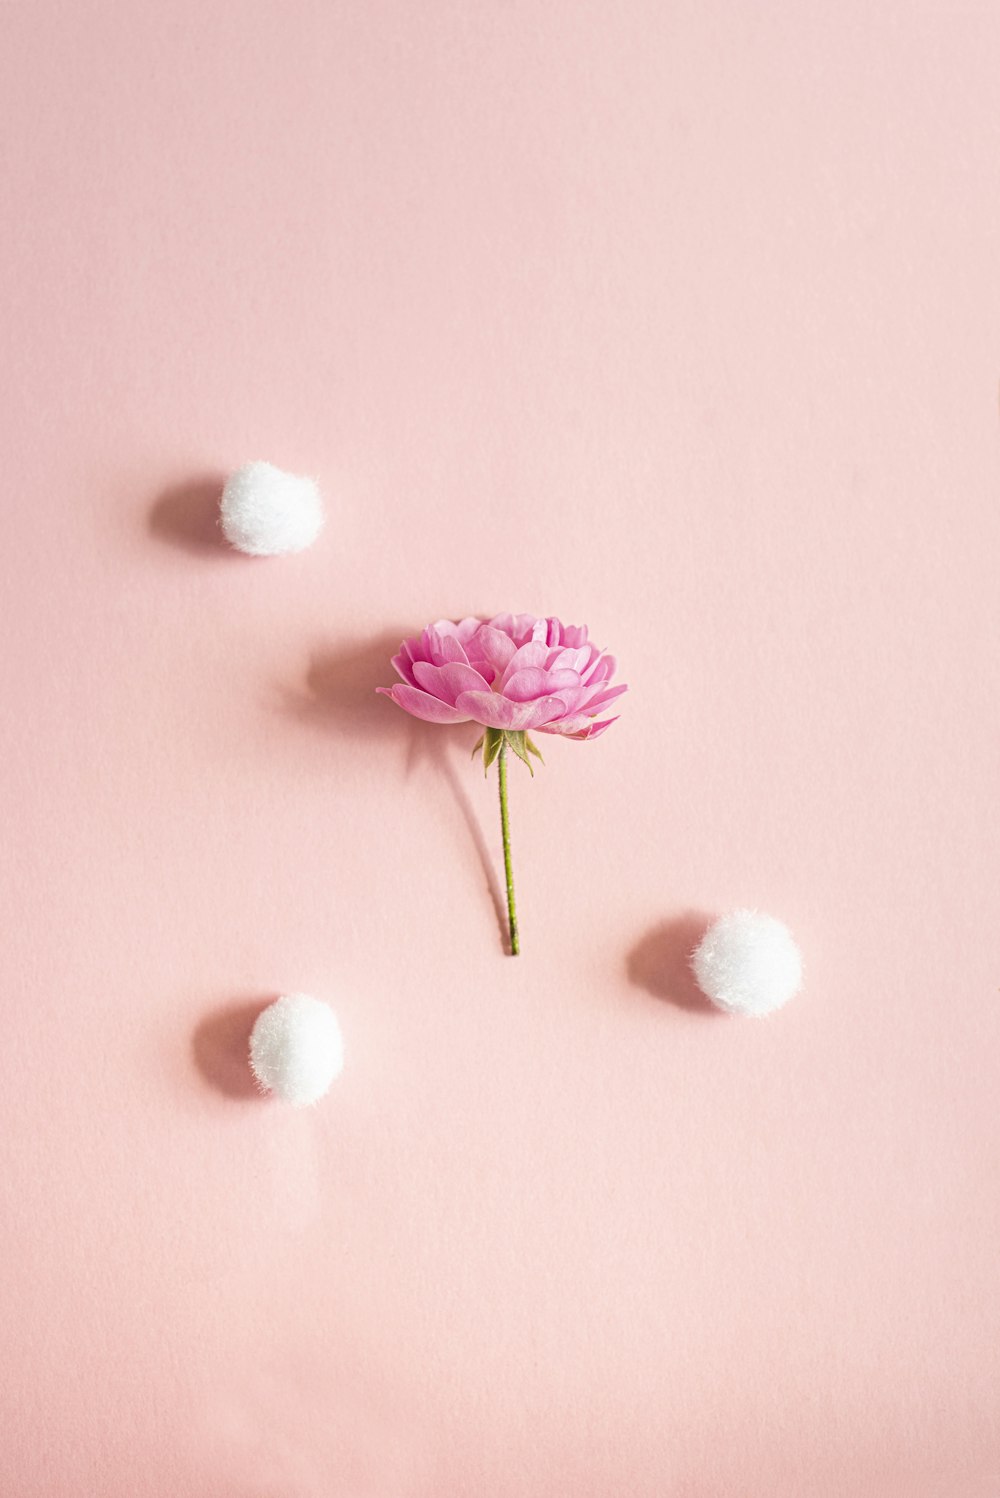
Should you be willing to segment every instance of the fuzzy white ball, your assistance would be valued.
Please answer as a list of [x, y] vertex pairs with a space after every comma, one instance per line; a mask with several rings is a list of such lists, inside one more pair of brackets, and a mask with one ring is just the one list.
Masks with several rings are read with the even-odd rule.
[[802, 980], [802, 961], [800, 951], [787, 927], [775, 918], [750, 910], [740, 909], [721, 917], [709, 928], [693, 954], [692, 967], [699, 987], [716, 1005], [730, 1013], [759, 1017], [779, 1009], [798, 993]]
[[281, 997], [264, 1009], [255, 1022], [250, 1039], [250, 1066], [259, 1083], [296, 1107], [313, 1104], [323, 1097], [343, 1068], [343, 1040], [336, 1016], [326, 1003], [304, 994], [294, 994]]
[[238, 550], [253, 556], [270, 556], [299, 552], [310, 546], [320, 533], [324, 522], [323, 505], [318, 487], [314, 480], [289, 474], [266, 462], [252, 462], [236, 470], [226, 481], [221, 500], [221, 524], [226, 538]]

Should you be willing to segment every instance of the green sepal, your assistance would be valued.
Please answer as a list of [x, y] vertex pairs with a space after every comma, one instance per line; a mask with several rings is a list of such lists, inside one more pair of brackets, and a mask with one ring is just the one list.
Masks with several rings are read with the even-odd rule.
[[485, 736], [485, 732], [477, 741], [473, 747], [471, 753], [471, 757], [475, 758], [476, 754], [483, 748]]
[[483, 752], [484, 776], [488, 771], [490, 766], [498, 756], [503, 745], [505, 736], [503, 730], [494, 728], [487, 728], [483, 736]]
[[539, 749], [525, 732], [524, 738], [527, 750], [533, 755], [538, 758], [540, 762], [544, 765], [544, 759]]
[[528, 744], [525, 731], [516, 731], [506, 730], [504, 735], [507, 743], [516, 755], [528, 768], [533, 778], [534, 771], [529, 756], [529, 751], [534, 752], [537, 756], [538, 750]]

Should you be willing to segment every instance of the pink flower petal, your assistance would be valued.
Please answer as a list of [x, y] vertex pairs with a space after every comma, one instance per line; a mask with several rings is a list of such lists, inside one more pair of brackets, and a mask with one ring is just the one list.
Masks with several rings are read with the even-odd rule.
[[426, 658], [423, 643], [423, 634], [404, 640], [401, 647], [400, 653], [409, 658], [410, 662]]
[[584, 700], [589, 689], [579, 684], [571, 686], [565, 686], [560, 689], [558, 694], [563, 701], [563, 712], [558, 716], [562, 719], [574, 717], [584, 712]]
[[617, 717], [596, 722], [585, 715], [578, 715], [570, 718], [557, 719], [545, 724], [536, 725], [536, 731], [543, 733], [551, 733], [581, 741], [597, 737], [616, 721]]
[[515, 653], [516, 648], [513, 641], [508, 635], [490, 625], [483, 625], [467, 643], [466, 650], [470, 663], [479, 669], [483, 664], [491, 666], [496, 676], [500, 676]]
[[392, 657], [391, 663], [404, 682], [411, 685], [415, 685], [412, 673], [412, 659], [404, 647], [396, 656]]
[[389, 696], [399, 706], [412, 715], [425, 721], [437, 723], [456, 723], [468, 721], [468, 715], [430, 695], [416, 688], [403, 683], [388, 688], [380, 687], [376, 689], [379, 693]]
[[456, 709], [486, 727], [504, 728], [516, 731], [536, 728], [563, 711], [563, 703], [560, 697], [547, 697], [526, 703], [518, 703], [492, 692], [478, 692], [468, 691], [461, 694], [455, 703]]
[[583, 677], [595, 658], [596, 653], [591, 645], [577, 648], [562, 648], [553, 654], [548, 664], [549, 669], [569, 669], [573, 670]]
[[540, 641], [528, 641], [513, 652], [508, 661], [504, 672], [500, 680], [500, 690], [504, 690], [504, 684], [515, 672], [528, 668], [544, 669], [549, 655], [548, 647]]
[[506, 674], [502, 689], [503, 695], [516, 702], [526, 702], [557, 693], [563, 695], [564, 689], [575, 692], [581, 685], [579, 675], [573, 670], [546, 671], [535, 667], [530, 667]]
[[613, 656], [605, 654], [598, 657], [591, 667], [583, 672], [584, 680], [589, 683], [610, 680], [617, 668], [617, 662]]
[[534, 615], [527, 613], [521, 613], [514, 618], [511, 633], [516, 645], [520, 645], [530, 640], [537, 621]]
[[440, 621], [424, 631], [425, 657], [431, 664], [440, 666], [456, 661], [468, 663], [468, 657], [457, 633], [457, 626], [449, 621]]
[[421, 661], [414, 665], [413, 672], [416, 684], [427, 692], [453, 706], [459, 694], [464, 691], [489, 691], [489, 684], [472, 666], [455, 661], [438, 667]]
[[584, 698], [581, 704], [581, 709], [591, 714], [595, 714], [609, 703], [616, 699], [628, 690], [627, 684], [622, 684], [600, 690], [597, 695]]
[[464, 646], [456, 634], [445, 633], [439, 631], [441, 652], [446, 664], [455, 663], [468, 665], [468, 658]]
[[589, 727], [570, 736], [575, 740], [582, 741], [592, 740], [598, 737], [610, 727], [614, 722], [618, 721], [618, 716], [592, 723]]
[[572, 736], [577, 732], [590, 726], [593, 721], [588, 714], [581, 713], [564, 713], [551, 719], [543, 725], [538, 725], [539, 731], [555, 733], [565, 736]]
[[508, 636], [516, 646], [524, 643], [532, 638], [532, 633], [540, 621], [533, 614], [525, 613], [514, 615], [507, 613], [499, 613], [486, 622], [489, 626], [497, 629]]

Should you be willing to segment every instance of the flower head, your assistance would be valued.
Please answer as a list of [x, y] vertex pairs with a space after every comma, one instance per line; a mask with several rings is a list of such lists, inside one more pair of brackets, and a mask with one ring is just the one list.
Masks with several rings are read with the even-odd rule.
[[532, 731], [583, 740], [595, 738], [616, 721], [615, 717], [599, 719], [599, 714], [627, 690], [626, 685], [610, 685], [617, 662], [589, 641], [586, 626], [564, 626], [559, 619], [506, 613], [484, 621], [472, 616], [457, 622], [441, 620], [405, 642], [392, 662], [402, 682], [380, 690], [413, 716], [435, 723], [475, 722], [488, 729], [517, 734]]

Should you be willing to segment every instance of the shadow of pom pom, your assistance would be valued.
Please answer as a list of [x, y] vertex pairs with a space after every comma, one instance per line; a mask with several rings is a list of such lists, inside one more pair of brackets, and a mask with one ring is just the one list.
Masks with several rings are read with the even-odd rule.
[[273, 994], [233, 1002], [206, 1016], [197, 1026], [192, 1037], [192, 1053], [195, 1065], [204, 1080], [216, 1091], [229, 1098], [248, 1100], [262, 1095], [249, 1066], [249, 1043], [251, 1030], [259, 1014], [275, 998]]
[[227, 544], [219, 523], [219, 506], [226, 475], [204, 474], [169, 487], [159, 495], [149, 515], [149, 530], [154, 536], [181, 549], [196, 553], [217, 552], [233, 555], [233, 549]]
[[702, 1014], [720, 1014], [718, 1010], [698, 987], [690, 963], [693, 952], [712, 921], [711, 916], [693, 910], [661, 922], [638, 941], [627, 954], [626, 969], [629, 982], [654, 996], [679, 1008]]

